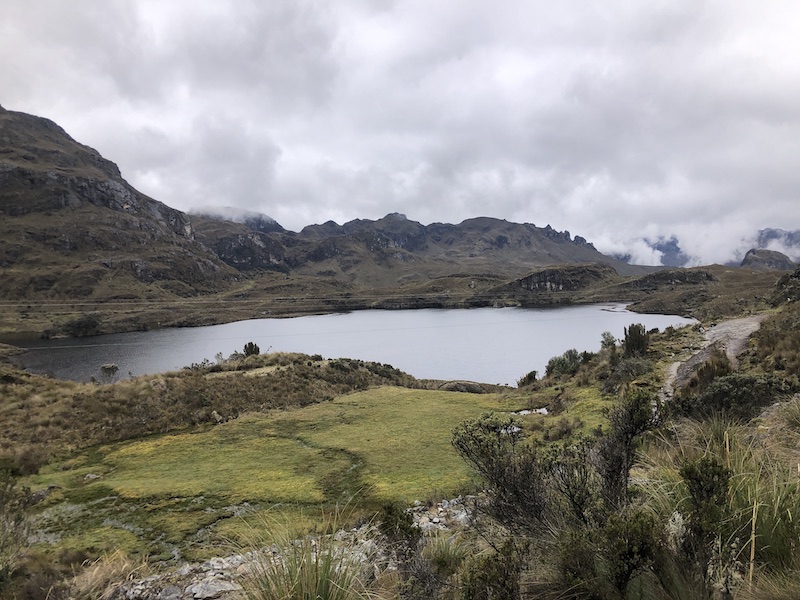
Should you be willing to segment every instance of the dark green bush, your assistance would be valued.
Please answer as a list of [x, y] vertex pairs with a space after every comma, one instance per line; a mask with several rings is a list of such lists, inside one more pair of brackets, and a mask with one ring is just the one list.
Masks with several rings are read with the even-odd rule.
[[628, 585], [633, 578], [651, 567], [659, 546], [657, 534], [657, 523], [653, 515], [641, 508], [628, 508], [620, 512], [611, 514], [603, 530], [602, 551], [607, 564], [608, 578], [623, 598]]
[[710, 557], [709, 549], [720, 528], [730, 480], [732, 473], [712, 456], [705, 456], [697, 460], [688, 462], [681, 467], [679, 473], [688, 489], [690, 503], [688, 525], [689, 536], [685, 543], [686, 549], [693, 558], [701, 565], [708, 564]]
[[626, 357], [637, 356], [644, 356], [647, 350], [649, 343], [649, 335], [646, 331], [644, 325], [640, 324], [633, 324], [624, 330], [623, 353]]
[[517, 381], [517, 387], [524, 387], [532, 384], [536, 382], [538, 377], [538, 370], [532, 370]]
[[731, 374], [733, 370], [731, 363], [724, 351], [717, 348], [713, 348], [711, 355], [695, 372], [686, 387], [695, 394], [704, 392], [715, 379], [726, 376]]
[[455, 449], [467, 463], [474, 467], [486, 481], [491, 491], [485, 510], [487, 514], [510, 529], [530, 533], [540, 530], [545, 524], [545, 518], [551, 503], [545, 475], [545, 466], [537, 449], [522, 442], [523, 436], [520, 424], [515, 418], [487, 413], [477, 419], [468, 421], [460, 425], [454, 430], [452, 443]]
[[520, 596], [520, 576], [524, 562], [525, 549], [520, 547], [514, 540], [507, 540], [502, 546], [498, 548], [496, 553], [475, 557], [468, 566], [462, 590], [462, 600], [518, 600]]
[[653, 370], [653, 363], [648, 359], [634, 356], [618, 359], [613, 366], [610, 372], [603, 382], [603, 390], [607, 393], [616, 393], [624, 384], [629, 383]]
[[83, 337], [97, 335], [101, 333], [99, 317], [93, 314], [86, 314], [71, 321], [63, 326], [64, 333], [72, 337]]
[[724, 414], [737, 419], [748, 420], [758, 415], [762, 409], [777, 401], [781, 396], [792, 391], [785, 381], [772, 375], [763, 375], [759, 376], [740, 374], [732, 374], [714, 379], [701, 394], [685, 390], [676, 396], [670, 404], [669, 410], [674, 414], [696, 418], [706, 418], [716, 414]]
[[553, 357], [549, 360], [546, 366], [546, 376], [570, 376], [575, 374], [581, 366], [582, 362], [581, 356], [576, 349], [569, 349], [561, 355]]
[[247, 357], [252, 356], [256, 356], [260, 354], [260, 349], [258, 345], [251, 341], [245, 344], [243, 350], [244, 356]]

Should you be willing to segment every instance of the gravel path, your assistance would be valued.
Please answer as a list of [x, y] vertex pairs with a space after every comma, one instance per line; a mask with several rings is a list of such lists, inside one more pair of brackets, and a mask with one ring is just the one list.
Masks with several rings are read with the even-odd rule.
[[768, 315], [762, 314], [725, 321], [710, 327], [704, 332], [704, 339], [701, 349], [686, 360], [672, 363], [668, 368], [664, 383], [660, 395], [662, 401], [667, 401], [672, 398], [675, 390], [685, 385], [689, 380], [695, 368], [707, 360], [715, 348], [724, 350], [734, 368], [738, 366], [738, 357], [744, 349], [750, 336], [760, 328], [761, 323]]

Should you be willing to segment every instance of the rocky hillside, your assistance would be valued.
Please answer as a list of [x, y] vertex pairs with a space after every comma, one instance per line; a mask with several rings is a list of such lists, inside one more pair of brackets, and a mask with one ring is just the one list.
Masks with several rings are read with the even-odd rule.
[[116, 165], [100, 156], [96, 151], [75, 141], [61, 128], [49, 120], [0, 108], [0, 276], [3, 282], [0, 293], [3, 298], [91, 298], [104, 300], [147, 297], [180, 296], [224, 289], [237, 274], [214, 253], [196, 240], [192, 226], [186, 215], [138, 192], [123, 179]]
[[796, 265], [789, 257], [782, 253], [777, 251], [764, 249], [751, 249], [746, 254], [740, 266], [743, 268], [762, 271], [789, 271], [794, 269]]
[[0, 270], [2, 297], [9, 300], [88, 299], [95, 301], [142, 299], [164, 300], [231, 289], [246, 279], [267, 274], [293, 276], [309, 282], [324, 280], [372, 290], [398, 287], [456, 275], [488, 275], [504, 281], [524, 276], [535, 268], [559, 264], [607, 264], [623, 274], [642, 273], [640, 269], [601, 254], [586, 239], [546, 227], [487, 218], [470, 219], [458, 225], [437, 223], [426, 226], [395, 213], [378, 220], [355, 220], [341, 225], [331, 222], [306, 227], [299, 233], [289, 232], [265, 215], [233, 209], [205, 209], [190, 217], [138, 192], [123, 179], [116, 165], [70, 137], [61, 127], [46, 119], [0, 108]]
[[425, 226], [396, 212], [378, 220], [354, 220], [342, 225], [332, 222], [305, 227], [301, 232], [261, 232], [241, 224], [191, 217], [199, 239], [215, 250], [226, 263], [239, 269], [277, 270], [315, 277], [336, 278], [358, 286], [390, 287], [459, 274], [486, 275], [509, 279], [523, 276], [536, 268], [550, 265], [599, 263], [609, 265], [622, 274], [642, 274], [645, 270], [603, 255], [582, 237], [531, 224], [519, 224], [486, 217], [469, 219], [459, 224], [436, 223]]

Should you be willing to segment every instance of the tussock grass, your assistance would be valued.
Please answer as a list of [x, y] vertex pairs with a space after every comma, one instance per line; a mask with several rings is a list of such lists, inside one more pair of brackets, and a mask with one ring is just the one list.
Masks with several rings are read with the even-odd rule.
[[373, 562], [376, 546], [368, 540], [370, 529], [359, 533], [360, 539], [343, 534], [341, 527], [344, 520], [337, 510], [319, 518], [321, 534], [310, 535], [290, 523], [275, 519], [265, 521], [259, 529], [253, 531], [247, 546], [264, 549], [253, 553], [254, 560], [241, 580], [243, 599], [248, 600], [363, 600], [379, 597], [370, 588], [374, 581], [374, 568]]
[[106, 554], [90, 564], [77, 575], [73, 579], [70, 587], [71, 597], [77, 600], [111, 600], [118, 586], [129, 579], [140, 578], [146, 575], [147, 563], [141, 557], [135, 558], [120, 550], [116, 550], [110, 554]]
[[[717, 568], [723, 573], [744, 577], [750, 560], [751, 542], [754, 541], [754, 568], [759, 572], [786, 573], [797, 567], [797, 551], [800, 546], [800, 475], [795, 464], [787, 463], [769, 443], [769, 439], [755, 429], [723, 418], [715, 418], [702, 422], [684, 420], [674, 423], [669, 431], [663, 430], [657, 439], [652, 440], [642, 457], [644, 485], [640, 489], [647, 499], [647, 504], [666, 524], [681, 514], [685, 519], [691, 512], [688, 491], [678, 471], [681, 466], [704, 456], [711, 456], [731, 472], [724, 506], [720, 506], [722, 517], [717, 532]], [[679, 544], [681, 534], [673, 532]]]
[[[213, 424], [217, 421], [215, 414], [224, 419], [235, 418], [246, 412], [307, 405], [325, 401], [350, 392], [385, 385], [423, 387], [414, 378], [388, 365], [345, 359], [324, 361], [319, 357], [290, 353], [274, 353], [251, 357], [222, 366], [214, 365], [104, 385], [81, 384], [54, 380], [0, 367], [0, 454], [16, 464], [20, 448], [28, 449], [28, 456], [39, 456], [32, 473], [51, 456], [97, 445]], [[246, 376], [242, 374], [261, 369], [258, 375]]]

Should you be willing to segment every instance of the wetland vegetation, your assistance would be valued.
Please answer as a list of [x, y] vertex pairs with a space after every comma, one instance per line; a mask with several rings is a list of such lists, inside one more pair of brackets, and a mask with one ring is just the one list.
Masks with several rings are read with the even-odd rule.
[[[25, 373], [7, 362], [0, 369], [4, 510], [24, 521], [4, 519], [3, 592], [14, 598], [100, 597], [130, 576], [168, 571], [184, 561], [201, 561], [253, 547], [252, 532], [279, 514], [301, 540], [309, 530], [323, 535], [330, 527], [318, 515], [349, 505], [345, 528], [368, 522], [395, 525], [369, 530], [391, 559], [392, 569], [372, 572], [358, 593], [393, 598], [789, 598], [800, 567], [800, 512], [798, 400], [800, 313], [794, 302], [772, 309], [735, 364], [721, 350], [708, 352], [665, 405], [660, 393], [671, 364], [698, 355], [707, 342], [703, 332], [710, 324], [651, 332], [633, 322], [620, 341], [604, 334], [598, 352], [569, 351], [553, 357], [543, 372], [520, 373], [519, 388], [417, 379], [386, 364], [290, 353], [242, 353], [181, 371], [106, 384], [65, 382]], [[409, 526], [406, 508], [417, 501], [424, 507], [456, 496], [472, 498], [473, 524], [443, 535]]]

